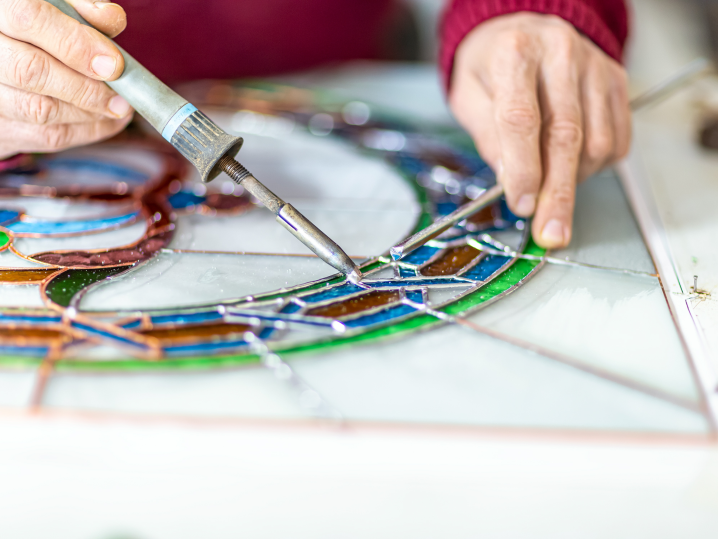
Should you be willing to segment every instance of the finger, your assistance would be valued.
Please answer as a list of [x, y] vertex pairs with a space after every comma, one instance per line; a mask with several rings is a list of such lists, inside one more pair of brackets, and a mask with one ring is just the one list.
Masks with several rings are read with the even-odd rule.
[[90, 113], [53, 97], [27, 92], [0, 83], [0, 117], [21, 122], [41, 125], [63, 123], [95, 122], [103, 119], [102, 115]]
[[615, 149], [613, 157], [613, 161], [622, 159], [627, 155], [630, 148], [632, 133], [632, 116], [628, 94], [627, 79], [625, 71], [621, 66], [615, 64], [611, 66], [612, 75], [610, 87], [610, 105], [612, 112], [612, 120], [614, 125], [615, 141]]
[[557, 248], [566, 246], [570, 241], [576, 182], [581, 151], [583, 144], [582, 119], [579, 90], [578, 60], [575, 56], [575, 46], [571, 40], [561, 40], [559, 47], [548, 54], [540, 85], [541, 107], [544, 114], [544, 124], [542, 146], [543, 151], [544, 179], [532, 228], [537, 243], [546, 248]]
[[0, 32], [11, 38], [31, 44], [45, 51], [79, 73], [100, 80], [115, 80], [124, 70], [124, 61], [117, 47], [106, 37], [96, 30], [80, 23], [63, 13], [58, 9], [44, 0], [13, 0], [0, 3]]
[[519, 34], [497, 53], [493, 57], [494, 61], [489, 68], [489, 84], [494, 104], [494, 115], [497, 135], [500, 146], [500, 166], [498, 172], [499, 181], [504, 186], [507, 202], [512, 211], [520, 216], [528, 216], [534, 213], [542, 175], [542, 167], [540, 149], [541, 117], [537, 94], [538, 63], [531, 44]]
[[112, 120], [108, 119], [92, 123], [56, 124], [40, 126], [26, 123], [9, 121], [3, 124], [3, 133], [0, 137], [0, 147], [12, 144], [16, 152], [55, 152], [78, 146], [94, 143], [111, 137], [122, 131], [130, 121], [131, 117]]
[[609, 76], [604, 61], [594, 61], [588, 67], [582, 83], [582, 100], [584, 140], [577, 180], [582, 181], [600, 170], [609, 163], [614, 154], [615, 143], [612, 106], [610, 101], [609, 86]]
[[14, 40], [0, 33], [0, 83], [30, 92], [54, 97], [87, 111], [113, 118], [123, 117], [129, 114], [130, 108], [128, 103], [114, 92], [104, 83], [84, 76], [65, 65], [47, 53], [29, 44]]
[[120, 34], [126, 28], [127, 22], [126, 14], [123, 8], [119, 5], [108, 0], [65, 0], [75, 8], [82, 17], [98, 30], [109, 37], [113, 38]]
[[469, 72], [465, 70], [461, 74], [457, 73], [452, 84], [449, 102], [451, 108], [458, 121], [471, 136], [481, 156], [494, 171], [498, 170], [500, 158], [500, 147], [497, 137], [493, 111], [493, 103], [482, 84]]

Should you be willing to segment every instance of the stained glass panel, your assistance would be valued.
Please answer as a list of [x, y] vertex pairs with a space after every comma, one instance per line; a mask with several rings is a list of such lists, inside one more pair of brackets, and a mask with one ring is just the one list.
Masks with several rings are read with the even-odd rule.
[[351, 284], [310, 253], [239, 187], [221, 178], [205, 187], [161, 142], [137, 133], [97, 147], [36, 159], [34, 168], [6, 173], [0, 180], [0, 265], [0, 383], [15, 387], [4, 406], [142, 414], [463, 424], [467, 425], [706, 433], [709, 429], [702, 398], [666, 306], [656, 273], [614, 172], [595, 177], [579, 188], [575, 237], [569, 249], [549, 254], [532, 242], [529, 223], [512, 215], [502, 200], [395, 263], [387, 254], [390, 246], [493, 185], [496, 177], [454, 126], [417, 122], [365, 102], [343, 100], [326, 93], [279, 85], [235, 86], [218, 104], [204, 85], [195, 88], [195, 101], [209, 101], [208, 112], [224, 127], [247, 136], [242, 159], [270, 188], [292, 203], [361, 263], [364, 279]]

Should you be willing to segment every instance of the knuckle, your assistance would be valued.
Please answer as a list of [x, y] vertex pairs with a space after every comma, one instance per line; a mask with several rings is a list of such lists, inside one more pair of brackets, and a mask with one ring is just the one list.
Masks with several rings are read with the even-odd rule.
[[102, 104], [106, 99], [106, 92], [104, 84], [100, 83], [91, 79], [87, 79], [84, 83], [80, 85], [73, 96], [72, 101], [79, 108], [93, 112], [103, 110]]
[[58, 41], [58, 48], [57, 57], [62, 61], [77, 59], [84, 57], [92, 48], [88, 38], [87, 27], [77, 24]]
[[514, 131], [521, 133], [528, 133], [536, 131], [540, 128], [541, 120], [539, 111], [534, 107], [523, 105], [517, 105], [513, 106], [509, 106], [499, 111], [498, 122], [507, 126]]
[[533, 40], [532, 37], [522, 30], [516, 28], [503, 31], [499, 38], [503, 50], [521, 53], [530, 49]]
[[548, 145], [553, 148], [565, 150], [575, 150], [581, 147], [583, 140], [583, 131], [579, 122], [575, 120], [563, 120], [552, 123], [547, 130]]
[[44, 127], [42, 130], [40, 135], [41, 139], [40, 141], [43, 147], [51, 151], [64, 149], [70, 145], [72, 133], [70, 124], [58, 124]]
[[586, 142], [585, 149], [585, 153], [589, 160], [596, 163], [605, 161], [613, 152], [614, 148], [614, 141], [612, 136], [606, 133], [590, 136]]
[[10, 2], [6, 9], [8, 25], [17, 32], [23, 33], [36, 31], [38, 27], [38, 22], [42, 20], [46, 9], [45, 2], [38, 2], [22, 0], [15, 0]]
[[57, 101], [53, 98], [48, 96], [37, 94], [26, 94], [22, 99], [20, 105], [20, 110], [23, 117], [36, 124], [43, 125], [53, 122], [57, 117], [59, 110]]
[[12, 63], [11, 72], [11, 78], [12, 82], [15, 86], [29, 91], [41, 93], [47, 82], [50, 72], [50, 60], [44, 53], [38, 50], [29, 50], [15, 56]]
[[548, 194], [551, 204], [556, 207], [567, 208], [573, 207], [574, 201], [574, 189], [572, 184], [562, 183], [553, 187]]

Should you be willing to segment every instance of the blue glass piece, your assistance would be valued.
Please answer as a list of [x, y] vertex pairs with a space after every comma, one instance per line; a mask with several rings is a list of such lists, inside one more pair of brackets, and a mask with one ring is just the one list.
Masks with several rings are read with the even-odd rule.
[[264, 328], [263, 328], [259, 335], [260, 340], [261, 339], [266, 339], [270, 338], [273, 333], [275, 332], [275, 328], [271, 327], [266, 327]]
[[305, 324], [309, 325], [326, 327], [331, 325], [331, 320], [327, 319], [322, 320], [321, 322], [304, 318], [291, 318], [283, 314], [259, 314], [255, 312], [245, 312], [237, 311], [233, 313], [237, 316], [244, 316], [248, 318], [254, 318], [260, 320], [272, 322], [283, 321], [288, 322]]
[[415, 175], [419, 173], [428, 169], [425, 163], [414, 157], [402, 152], [396, 156], [396, 165], [404, 171], [412, 175]]
[[17, 221], [7, 226], [8, 229], [16, 233], [21, 233], [40, 234], [46, 236], [74, 234], [79, 233], [94, 232], [117, 227], [130, 222], [138, 217], [139, 211], [124, 215], [101, 219], [69, 221], [49, 221], [41, 220]]
[[14, 210], [0, 209], [0, 225], [4, 226], [13, 222], [18, 219], [20, 213]]
[[326, 289], [320, 292], [301, 297], [302, 300], [309, 303], [314, 303], [325, 300], [337, 298], [365, 290], [365, 289], [348, 282], [345, 284]]
[[172, 195], [167, 199], [174, 209], [185, 209], [185, 208], [201, 204], [206, 200], [206, 197], [196, 195], [190, 191], [186, 191], [182, 190]]
[[[213, 311], [206, 311], [191, 313], [186, 313], [167, 315], [160, 315], [151, 317], [151, 321], [153, 326], [177, 324], [178, 325], [205, 322], [219, 320], [223, 320], [223, 315], [214, 309]], [[135, 327], [136, 322], [132, 322], [131, 324], [124, 327]]]
[[139, 327], [143, 324], [141, 319], [126, 324], [122, 326], [125, 329], [134, 329]]
[[150, 347], [130, 339], [122, 337], [95, 327], [74, 320], [70, 324], [74, 327], [90, 334], [101, 336], [136, 348], [147, 349]]
[[485, 281], [511, 260], [512, 258], [493, 255], [489, 255], [480, 261], [478, 264], [462, 275], [462, 277], [474, 280]]
[[416, 277], [417, 275], [416, 270], [399, 267], [399, 274], [401, 278]]
[[163, 347], [165, 354], [169, 356], [183, 355], [196, 354], [194, 353], [210, 354], [225, 351], [229, 349], [235, 349], [247, 346], [249, 344], [244, 340], [233, 340], [235, 341], [215, 342], [208, 342], [188, 345], [172, 346]]
[[451, 202], [440, 202], [436, 204], [436, 211], [438, 215], [443, 216], [447, 215], [453, 212], [459, 207], [457, 203]]
[[422, 264], [431, 258], [439, 249], [435, 247], [423, 246], [418, 249], [414, 251], [402, 259], [402, 262], [419, 265]]
[[411, 301], [417, 303], [424, 303], [423, 296], [422, 292], [419, 290], [407, 290], [406, 293], [406, 297]]
[[38, 357], [42, 357], [46, 356], [49, 349], [49, 347], [40, 347], [34, 346], [30, 347], [14, 346], [0, 346], [0, 355], [6, 355], [10, 356], [17, 355]]
[[279, 312], [283, 313], [288, 314], [294, 313], [300, 310], [301, 306], [294, 303], [289, 303]]
[[0, 322], [19, 322], [43, 324], [54, 323], [59, 323], [63, 320], [61, 316], [35, 316], [16, 314], [0, 313]]
[[499, 205], [501, 212], [501, 218], [506, 221], [510, 223], [514, 223], [522, 219], [511, 212], [504, 198], [502, 198]]
[[149, 178], [146, 174], [119, 164], [98, 161], [87, 159], [57, 158], [48, 160], [43, 163], [48, 169], [71, 169], [75, 171], [86, 171], [114, 176], [121, 180], [142, 183], [146, 182]]
[[399, 305], [399, 306], [387, 309], [374, 314], [365, 316], [349, 321], [343, 322], [344, 325], [350, 328], [364, 327], [389, 321], [396, 318], [417, 312], [414, 308], [408, 305]]
[[450, 279], [432, 279], [428, 278], [424, 279], [407, 281], [397, 280], [375, 281], [364, 281], [364, 283], [373, 288], [381, 288], [417, 286], [426, 286], [442, 284], [467, 284], [464, 282], [460, 281], [449, 278]]

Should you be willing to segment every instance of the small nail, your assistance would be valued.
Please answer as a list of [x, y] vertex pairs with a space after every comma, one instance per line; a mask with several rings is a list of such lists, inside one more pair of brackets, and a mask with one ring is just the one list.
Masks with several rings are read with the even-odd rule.
[[516, 211], [518, 215], [523, 216], [529, 216], [533, 214], [535, 210], [536, 204], [536, 196], [531, 194], [523, 194], [519, 199], [516, 206]]
[[118, 95], [111, 98], [108, 104], [108, 110], [110, 111], [111, 115], [120, 118], [124, 117], [130, 110], [130, 106], [128, 102], [121, 96]]
[[548, 247], [554, 247], [563, 246], [567, 234], [562, 224], [557, 219], [551, 219], [544, 227], [541, 234], [544, 245]]
[[91, 64], [92, 69], [97, 76], [104, 80], [108, 79], [114, 74], [117, 65], [117, 61], [114, 57], [103, 55], [98, 55], [93, 58]]

